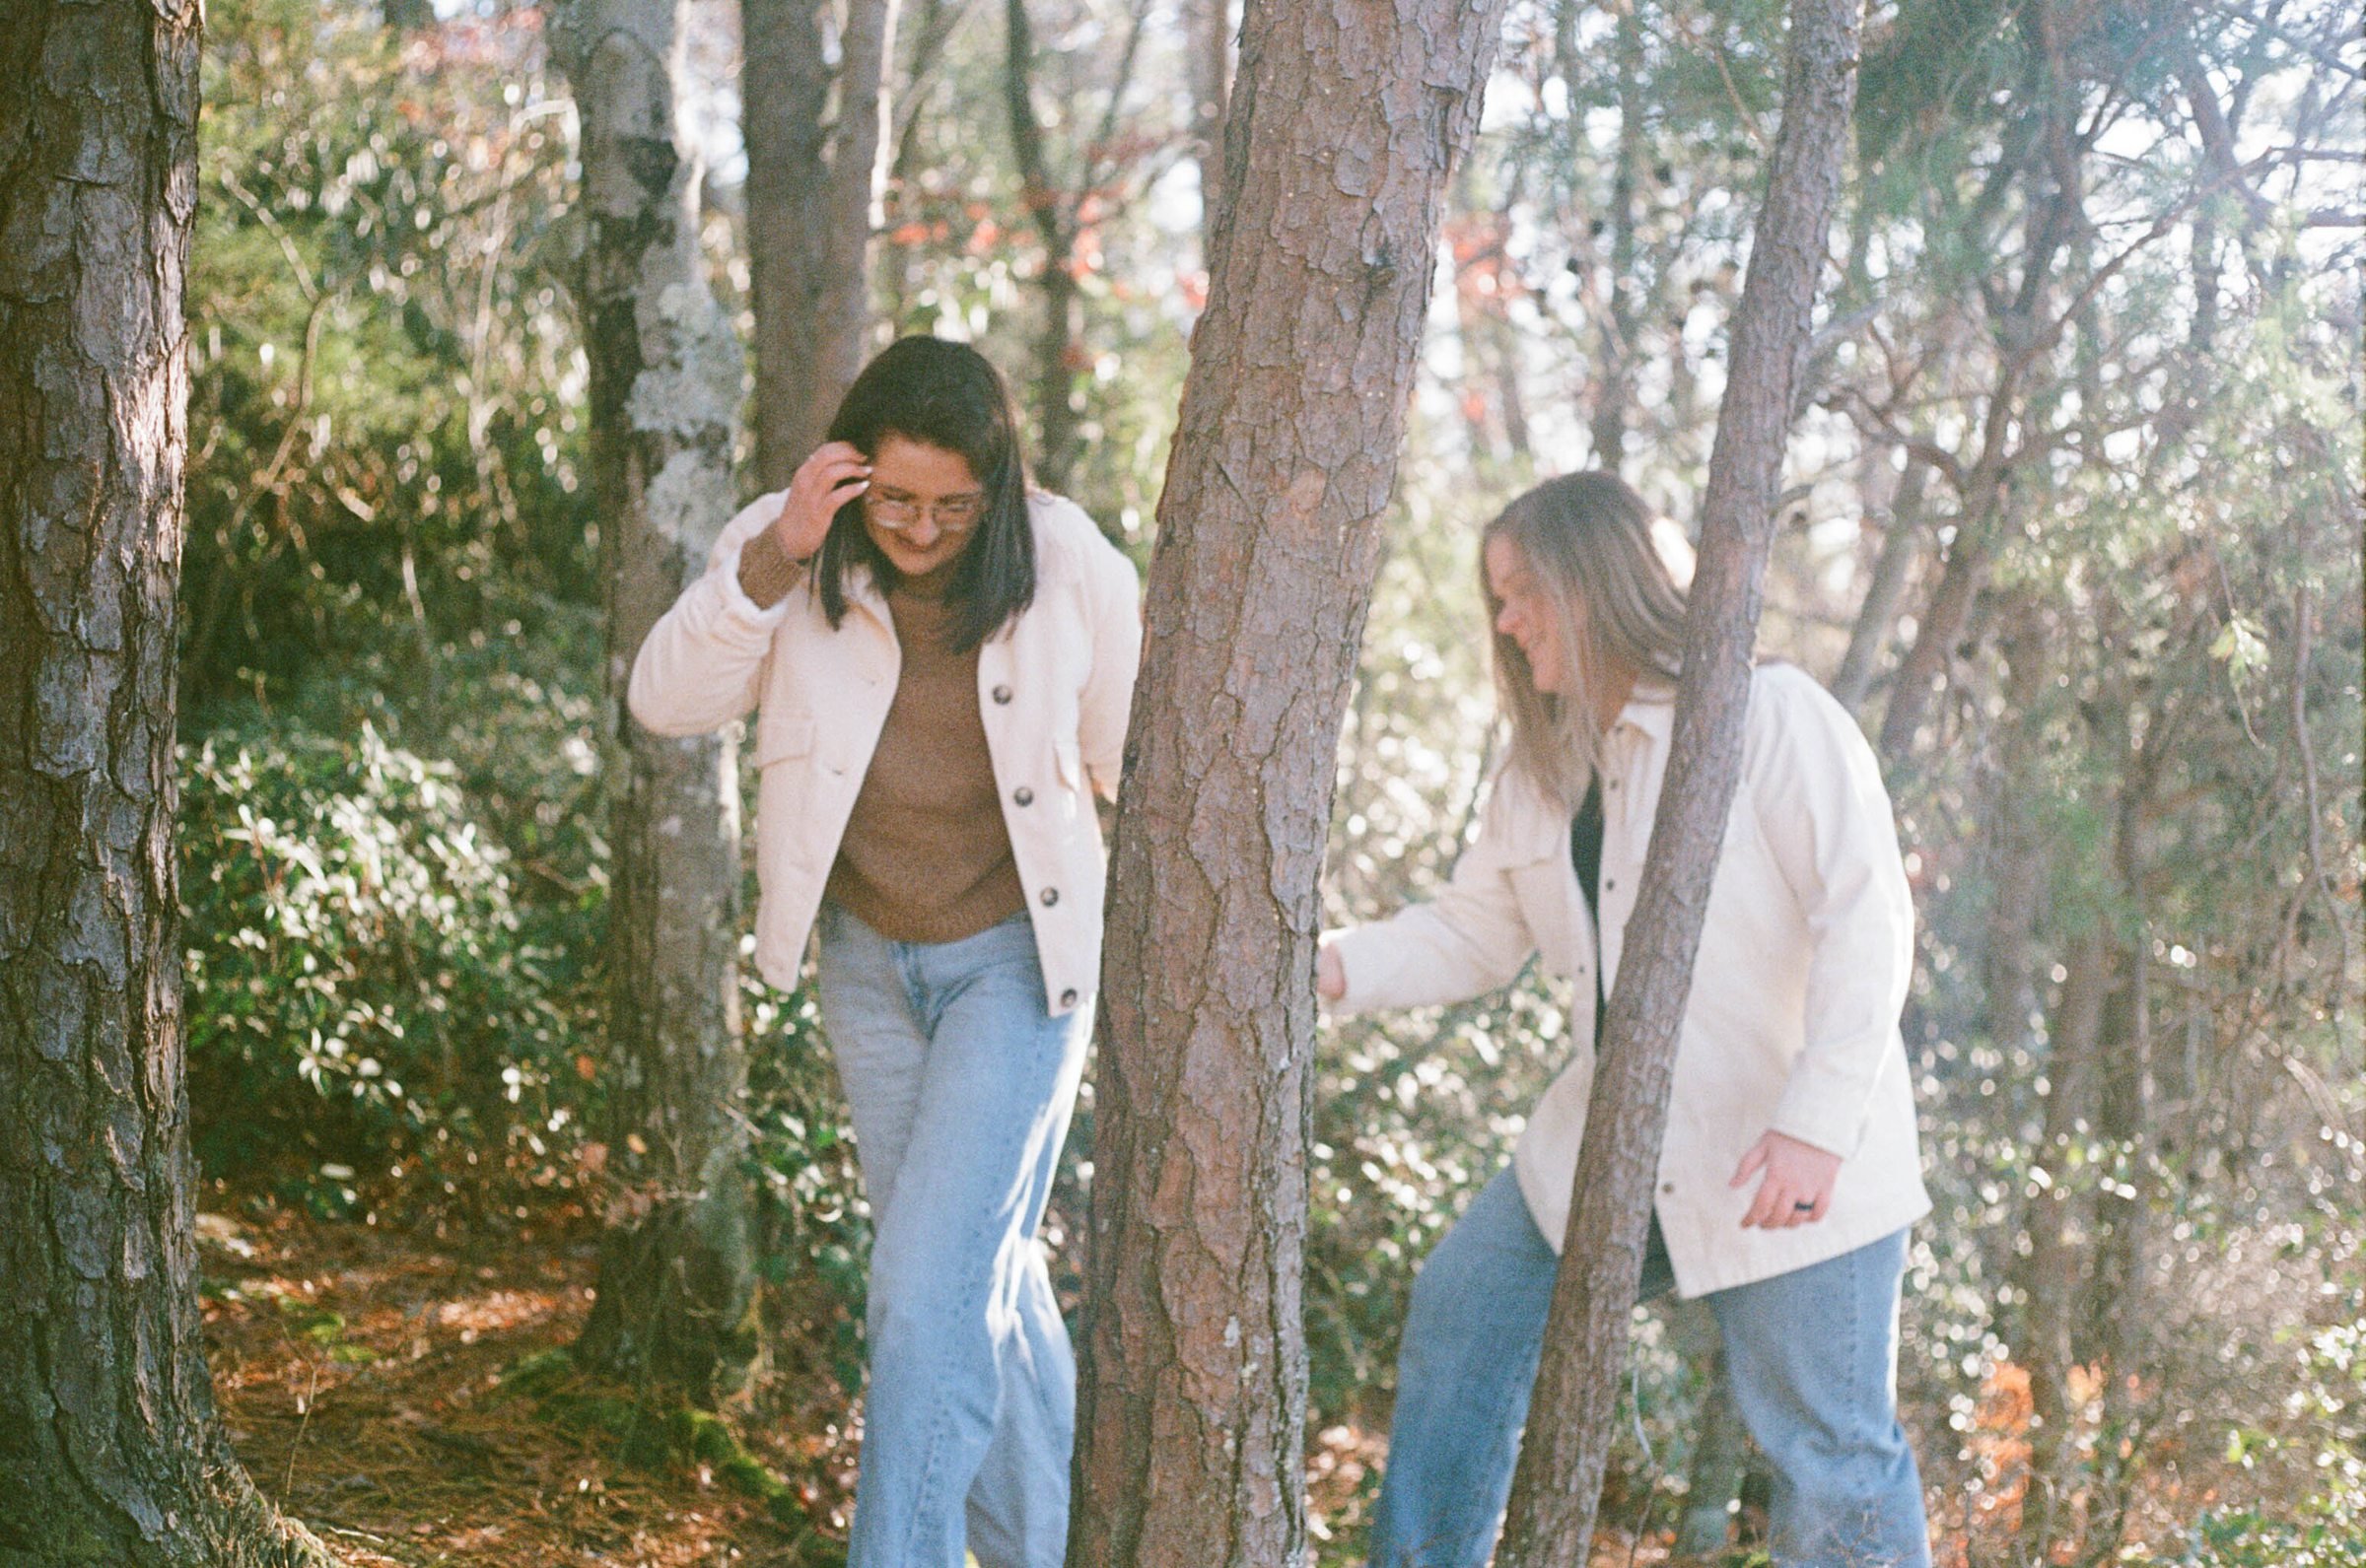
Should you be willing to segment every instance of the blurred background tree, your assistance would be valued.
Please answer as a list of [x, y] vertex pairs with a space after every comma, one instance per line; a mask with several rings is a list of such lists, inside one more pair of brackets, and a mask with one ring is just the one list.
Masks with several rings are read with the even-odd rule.
[[[1769, 582], [1764, 647], [1834, 683], [1883, 743], [1921, 910], [1921, 964], [1908, 1022], [1938, 1213], [1916, 1232], [1900, 1379], [1940, 1529], [1989, 1561], [2103, 1561], [2123, 1550], [2210, 1565], [2356, 1562], [2365, 1542], [2366, 1048], [2361, 1046], [2361, 296], [2366, 293], [2366, 47], [2340, 5], [1894, 0], [1869, 13], [1855, 145]], [[597, 558], [586, 483], [587, 368], [553, 235], [573, 201], [577, 123], [531, 6], [222, 0], [210, 9], [191, 309], [192, 404], [181, 647], [190, 1064], [200, 1150], [226, 1194], [492, 1234], [599, 1192], [584, 1129], [604, 1114], [599, 996], [607, 896]], [[1495, 740], [1473, 544], [1494, 509], [1545, 474], [1612, 465], [1684, 523], [1698, 498], [1780, 57], [1779, 7], [1516, 2], [1476, 154], [1459, 178], [1341, 761], [1327, 898], [1340, 918], [1377, 915], [1437, 886], [1467, 837]], [[1120, 0], [909, 0], [895, 21], [866, 350], [904, 330], [973, 338], [1008, 370], [1067, 490], [1143, 560], [1204, 279], [1200, 163], [1213, 102], [1209, 9]], [[1330, 1029], [1319, 1060], [1307, 1287], [1312, 1531], [1323, 1562], [1356, 1560], [1386, 1424], [1396, 1327], [1413, 1267], [1497, 1163], [1560, 1057], [1564, 997], [1530, 983], [1461, 1008]], [[749, 983], [751, 1155], [775, 1378], [759, 1406], [839, 1446], [851, 1442], [865, 1218], [811, 1001]], [[1616, 1459], [1605, 1527], [1672, 1526], [1686, 1503], [1707, 1360], [1673, 1318], [1639, 1326], [1634, 1431]], [[708, 156], [703, 237], [714, 285], [752, 343], [737, 4], [698, 0], [687, 111]], [[1074, 1290], [1088, 1102], [1050, 1228]]]

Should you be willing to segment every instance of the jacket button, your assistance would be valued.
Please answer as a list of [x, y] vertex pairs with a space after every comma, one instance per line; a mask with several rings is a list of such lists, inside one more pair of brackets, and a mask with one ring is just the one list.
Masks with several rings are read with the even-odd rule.
[[1047, 887], [1040, 893], [1040, 902], [1047, 907], [1057, 905], [1060, 896], [1057, 888]]
[[1607, 878], [1603, 884], [1605, 891], [1615, 890], [1616, 884], [1615, 878]]
[[1663, 1194], [1671, 1194], [1676, 1191], [1673, 1183], [1663, 1183], [1660, 1190]]
[[1074, 989], [1068, 989], [1061, 994], [1061, 1006], [1066, 1007], [1072, 1007], [1076, 1005], [1079, 999], [1079, 992]]
[[1031, 787], [1021, 785], [1013, 793], [1013, 800], [1018, 806], [1023, 807], [1030, 805], [1034, 797]]
[[992, 689], [991, 696], [993, 701], [998, 705], [1008, 705], [1011, 700], [1011, 689], [1007, 685], [997, 685]]

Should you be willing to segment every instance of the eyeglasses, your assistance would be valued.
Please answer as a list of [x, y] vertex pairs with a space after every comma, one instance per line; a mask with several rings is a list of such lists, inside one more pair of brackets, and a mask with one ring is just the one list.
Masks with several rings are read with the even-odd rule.
[[916, 528], [924, 516], [932, 518], [939, 533], [957, 536], [974, 528], [982, 517], [986, 505], [983, 497], [974, 496], [925, 503], [907, 497], [872, 494], [865, 497], [863, 503], [867, 518], [881, 529], [900, 534]]

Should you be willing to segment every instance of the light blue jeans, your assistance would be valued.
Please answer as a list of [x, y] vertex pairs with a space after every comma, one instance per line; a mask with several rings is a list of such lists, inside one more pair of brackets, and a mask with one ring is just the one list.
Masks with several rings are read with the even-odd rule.
[[889, 941], [835, 905], [821, 911], [818, 979], [823, 1019], [850, 1105], [874, 1230], [867, 1324], [870, 1366], [849, 1568], [963, 1568], [965, 1543], [985, 1568], [1059, 1568], [1065, 1553], [1077, 1376], [1072, 1351], [1037, 1234], [1075, 1101], [1090, 1031], [1090, 1007], [1048, 1016], [1034, 937], [1024, 913], [961, 941], [931, 945]]
[[[1894, 1371], [1906, 1232], [1900, 1231], [1841, 1257], [1761, 1281], [1709, 1294], [1739, 1410], [1773, 1468], [1772, 1554], [1779, 1568], [1928, 1568], [1927, 1531], [1917, 1467], [1895, 1413]], [[1506, 1168], [1485, 1188], [1425, 1262], [1415, 1282], [1401, 1348], [1390, 1449], [1371, 1535], [1372, 1568], [1484, 1568], [1493, 1551], [1514, 1470], [1559, 1263]], [[1655, 1226], [1641, 1283], [1645, 1300], [1671, 1287], [1673, 1279]]]

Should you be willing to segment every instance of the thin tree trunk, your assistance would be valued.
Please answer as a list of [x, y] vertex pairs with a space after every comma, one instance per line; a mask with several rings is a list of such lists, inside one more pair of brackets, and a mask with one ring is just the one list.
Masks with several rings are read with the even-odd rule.
[[2036, 932], [2042, 918], [2052, 850], [2042, 818], [2028, 806], [2043, 784], [2038, 775], [2044, 741], [2042, 699], [2054, 670], [2047, 624], [2034, 598], [2017, 594], [2004, 609], [2003, 650], [2007, 666], [2003, 722], [2007, 730], [1997, 747], [1998, 765], [1985, 783], [1981, 851], [1988, 889], [1981, 962], [1986, 1029], [1990, 1040], [2009, 1067], [2036, 1050], [2033, 1016], [2038, 1006]]
[[1006, 0], [1005, 98], [1014, 152], [1021, 175], [1022, 201], [1044, 246], [1044, 261], [1037, 283], [1042, 312], [1036, 335], [1032, 404], [1037, 418], [1037, 475], [1047, 489], [1062, 491], [1077, 459], [1080, 417], [1073, 396], [1079, 356], [1079, 292], [1073, 268], [1076, 232], [1072, 202], [1051, 173], [1043, 129], [1032, 99], [1034, 41], [1025, 0]]
[[275, 1515], [230, 1451], [213, 1407], [198, 1308], [175, 866], [175, 627], [188, 393], [183, 294], [196, 186], [200, 8], [198, 4], [91, 5], [23, 0], [0, 13], [0, 56], [20, 66], [0, 81], [0, 1564], [8, 1568], [297, 1568], [334, 1561], [312, 1535]]
[[1731, 364], [1703, 504], [1702, 540], [1669, 761], [1635, 912], [1612, 996], [1536, 1388], [1496, 1562], [1500, 1568], [1573, 1568], [1586, 1562], [1601, 1495], [1677, 1045], [1722, 827], [1738, 778], [1749, 671], [1794, 389], [1803, 369], [1831, 211], [1840, 185], [1855, 87], [1860, 0], [1794, 0], [1781, 124], [1732, 335]]
[[1148, 587], [1148, 646], [1135, 707], [1111, 875], [1071, 1564], [1076, 1568], [1285, 1568], [1304, 1551], [1302, 1438], [1306, 1392], [1301, 1302], [1318, 893], [1341, 723], [1392, 488], [1452, 164], [1470, 148], [1501, 19], [1501, 1], [1426, 0], [1351, 15], [1311, 0], [1250, 0], [1225, 143], [1226, 174], [1210, 302], [1197, 329]]
[[1985, 585], [1998, 495], [1993, 487], [1967, 506], [1940, 569], [1937, 584], [1917, 628], [1915, 640], [1900, 665], [1883, 717], [1878, 748], [1886, 764], [1896, 765], [1913, 751], [1929, 705], [1946, 686], [1956, 648], [1969, 634], [1978, 597]]
[[1449, 282], [1455, 312], [1455, 331], [1460, 361], [1457, 402], [1462, 413], [1471, 462], [1482, 470], [1506, 455], [1506, 443], [1490, 408], [1489, 385], [1496, 357], [1490, 333], [1492, 307], [1481, 296], [1482, 282], [1501, 260], [1501, 239], [1496, 215], [1481, 201], [1474, 178], [1474, 166], [1466, 162], [1459, 170], [1447, 228], [1448, 253], [1454, 268]]
[[[827, 64], [824, 43], [827, 0], [742, 0], [741, 120], [749, 167], [745, 185], [754, 332], [756, 469], [765, 489], [783, 488], [824, 435], [837, 404], [861, 368], [870, 323], [867, 292], [869, 243], [877, 222], [896, 0], [849, 0], [836, 73]], [[835, 80], [836, 117], [826, 118]]]
[[2034, 1560], [2044, 1561], [2058, 1517], [2063, 1456], [2071, 1412], [2067, 1379], [2073, 1360], [2070, 1326], [2083, 1272], [2071, 1233], [2080, 1198], [2069, 1179], [2071, 1148], [2091, 1111], [2094, 1060], [2118, 979], [2118, 950], [2108, 926], [2098, 920], [2074, 944], [2055, 1005], [2048, 1058], [2046, 1107], [2023, 1228], [2031, 1246], [2009, 1271], [2021, 1327], [2015, 1357], [2028, 1375], [2033, 1413], [2029, 1474], [2022, 1501], [2021, 1535]]
[[1633, 385], [1638, 318], [1635, 268], [1637, 209], [1636, 187], [1642, 155], [1643, 49], [1636, 0], [1629, 0], [1618, 9], [1614, 46], [1619, 86], [1620, 126], [1615, 150], [1610, 207], [1611, 261], [1593, 415], [1590, 426], [1595, 467], [1620, 473]]
[[[900, 71], [888, 120], [887, 146], [880, 157], [885, 169], [880, 193], [878, 232], [890, 234], [897, 228], [924, 152], [921, 131], [930, 118], [938, 66], [963, 15], [959, 0], [921, 0], [911, 30], [913, 41], [900, 68], [890, 59], [889, 71]], [[901, 331], [911, 288], [910, 248], [891, 241], [874, 246], [872, 298], [878, 317], [893, 331]]]
[[1192, 103], [1192, 134], [1200, 176], [1203, 210], [1202, 226], [1204, 264], [1213, 267], [1212, 240], [1218, 219], [1223, 177], [1222, 155], [1224, 123], [1230, 89], [1230, 0], [1187, 0], [1186, 19]]
[[1841, 667], [1833, 682], [1833, 694], [1852, 715], [1858, 712], [1869, 694], [1898, 618], [1899, 609], [1921, 552], [1924, 529], [1922, 515], [1928, 477], [1927, 466], [1910, 459], [1890, 506], [1880, 551]]
[[1741, 1493], [1748, 1454], [1748, 1436], [1726, 1371], [1720, 1332], [1705, 1301], [1678, 1302], [1671, 1311], [1677, 1346], [1688, 1361], [1705, 1368], [1706, 1387], [1699, 1412], [1685, 1503], [1672, 1551], [1678, 1557], [1708, 1557], [1724, 1549], [1731, 1533], [1733, 1506]]
[[731, 507], [730, 441], [739, 382], [739, 352], [705, 281], [694, 219], [699, 167], [681, 137], [677, 112], [683, 0], [577, 0], [554, 40], [576, 91], [582, 124], [584, 241], [577, 295], [591, 367], [591, 461], [606, 578], [613, 862], [609, 969], [610, 1171], [616, 1186], [602, 1244], [598, 1296], [578, 1352], [602, 1370], [706, 1402], [738, 1381], [753, 1353], [741, 1099], [745, 1080], [735, 977], [740, 852], [734, 741], [713, 735], [671, 740], [639, 730], [623, 710], [629, 665], [648, 630], [692, 578]]
[[2102, 1440], [2098, 1445], [2099, 1472], [2083, 1559], [2089, 1562], [2115, 1558], [2125, 1527], [2131, 1476], [2143, 1462], [2139, 1432], [2143, 1422], [2142, 1369], [2146, 1366], [2152, 1208], [2159, 1170], [2154, 1152], [2155, 1083], [2150, 976], [2151, 933], [2145, 886], [2143, 838], [2160, 752], [2163, 717], [2156, 711], [2142, 741], [2129, 747], [2115, 846], [2115, 870], [2126, 904], [2125, 984], [2108, 1020], [2095, 1125], [2105, 1147], [2120, 1157], [2120, 1186], [2096, 1195], [2098, 1241], [2078, 1336], [2091, 1348], [2091, 1358], [2104, 1368]]
[[[1994, 549], [2013, 517], [2014, 502], [2007, 486], [2013, 469], [2044, 444], [2021, 437], [2018, 427], [2032, 423], [2018, 396], [2038, 355], [2054, 341], [2056, 324], [2048, 318], [2046, 304], [2058, 257], [2090, 231], [2083, 213], [2075, 85], [2069, 82], [2056, 0], [2028, 0], [2015, 9], [2015, 20], [2027, 42], [2027, 95], [2037, 105], [2034, 128], [2039, 156], [2027, 169], [2024, 271], [2010, 298], [1996, 300], [1991, 331], [2001, 365], [1984, 415], [1981, 452], [1960, 481], [1958, 526], [1914, 645], [1902, 662], [1884, 716], [1877, 749], [1893, 767], [1913, 753], [1928, 707], [1948, 683], [1956, 649], [1970, 635]], [[1986, 193], [1966, 233], [1973, 243], [1983, 244]]]

